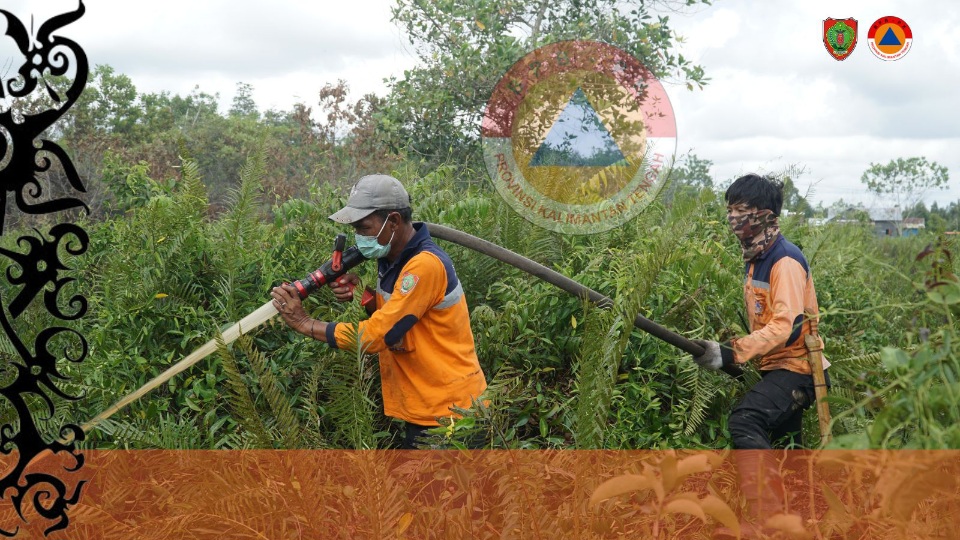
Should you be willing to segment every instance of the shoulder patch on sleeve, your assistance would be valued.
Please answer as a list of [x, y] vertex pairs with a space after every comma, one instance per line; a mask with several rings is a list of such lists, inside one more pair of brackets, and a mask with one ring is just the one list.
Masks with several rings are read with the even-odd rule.
[[418, 276], [410, 272], [404, 272], [400, 278], [400, 293], [405, 294], [409, 293], [415, 287], [419, 280]]

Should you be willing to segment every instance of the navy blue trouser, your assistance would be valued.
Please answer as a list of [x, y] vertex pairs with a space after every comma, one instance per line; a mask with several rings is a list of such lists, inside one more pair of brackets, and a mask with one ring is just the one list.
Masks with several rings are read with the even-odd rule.
[[[761, 380], [749, 390], [742, 400], [735, 406], [729, 418], [728, 425], [735, 449], [771, 449], [775, 443], [777, 446], [802, 447], [802, 437], [801, 432], [803, 411], [810, 407], [816, 400], [812, 375], [804, 375], [785, 370], [763, 371]], [[829, 386], [829, 375], [826, 380]]]

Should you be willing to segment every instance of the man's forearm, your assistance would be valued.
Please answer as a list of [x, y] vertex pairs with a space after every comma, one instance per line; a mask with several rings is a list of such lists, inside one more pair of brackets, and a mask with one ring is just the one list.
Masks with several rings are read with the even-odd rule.
[[327, 342], [327, 327], [329, 323], [310, 318], [307, 318], [295, 328], [296, 331], [306, 336], [325, 342]]

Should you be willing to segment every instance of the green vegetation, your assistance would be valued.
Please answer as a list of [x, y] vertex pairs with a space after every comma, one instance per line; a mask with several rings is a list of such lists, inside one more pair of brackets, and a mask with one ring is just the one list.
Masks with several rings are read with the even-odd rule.
[[[90, 341], [89, 359], [63, 366], [65, 390], [84, 397], [59, 406], [49, 425], [88, 420], [263, 303], [272, 285], [302, 277], [328, 259], [334, 234], [347, 231], [326, 218], [344, 204], [344, 188], [365, 173], [390, 172], [403, 181], [413, 197], [416, 219], [449, 225], [532, 258], [614, 299], [614, 309], [602, 311], [513, 269], [456, 246], [448, 246], [468, 298], [478, 352], [489, 383], [489, 403], [437, 432], [453, 443], [482, 434], [493, 448], [723, 448], [729, 446], [726, 416], [748, 385], [697, 369], [688, 355], [631, 327], [638, 313], [692, 338], [724, 339], [744, 333], [741, 253], [725, 222], [720, 180], [709, 177], [710, 162], [690, 155], [674, 170], [673, 181], [641, 215], [618, 229], [587, 236], [562, 236], [537, 227], [516, 214], [492, 191], [477, 152], [476, 127], [482, 105], [498, 75], [531, 46], [564, 39], [591, 38], [622, 44], [662, 76], [677, 78], [691, 88], [707, 82], [700, 67], [670, 52], [676, 40], [665, 17], [654, 18], [643, 7], [624, 14], [609, 0], [565, 4], [457, 2], [399, 2], [393, 15], [415, 42], [425, 64], [391, 83], [388, 97], [366, 96], [351, 104], [344, 81], [320, 90], [317, 111], [301, 103], [289, 111], [259, 111], [244, 83], [226, 114], [218, 111], [217, 98], [197, 89], [188, 96], [138, 93], [130, 78], [98, 65], [81, 99], [51, 135], [71, 153], [87, 186], [92, 215], [80, 218], [92, 241], [77, 270], [77, 288], [90, 299], [89, 315], [71, 324]], [[809, 225], [814, 210], [790, 182], [786, 201], [792, 215], [781, 223], [785, 234], [804, 250], [812, 266], [823, 315], [820, 327], [831, 367], [835, 446], [855, 448], [960, 448], [960, 382], [956, 241], [935, 235], [960, 220], [960, 201], [922, 211], [940, 221], [916, 238], [877, 239], [866, 224]], [[375, 356], [334, 351], [275, 322], [228, 346], [103, 423], [85, 444], [103, 448], [386, 448], [396, 443], [396, 427], [382, 415]], [[322, 290], [305, 303], [312, 316], [325, 320], [357, 320], [363, 315], [358, 304], [340, 305]], [[35, 216], [14, 216], [0, 246], [15, 252], [20, 232], [49, 225]], [[805, 429], [808, 445], [818, 445], [814, 413], [809, 412]], [[27, 311], [17, 323], [42, 328], [40, 311]], [[360, 271], [365, 283], [375, 282], [375, 269], [369, 263]], [[46, 172], [51, 186], [63, 182], [56, 167]], [[0, 291], [8, 299], [17, 292], [4, 280]], [[12, 421], [13, 410], [0, 409], [1, 420]], [[9, 344], [0, 342], [0, 352], [13, 356]]]
[[[601, 311], [514, 270], [455, 246], [448, 246], [468, 295], [480, 359], [491, 383], [490, 406], [453, 426], [455, 439], [482, 430], [495, 448], [714, 448], [728, 446], [725, 416], [747, 386], [696, 368], [685, 353], [631, 328], [637, 312], [691, 337], [726, 338], [742, 332], [739, 249], [726, 229], [721, 198], [711, 190], [677, 190], [670, 205], [657, 202], [623, 228], [587, 237], [562, 236], [542, 230], [516, 215], [484, 183], [483, 173], [441, 167], [422, 177], [394, 171], [410, 187], [417, 219], [446, 224], [503, 245], [551, 267], [616, 300], [614, 310]], [[343, 205], [343, 195], [327, 183], [311, 182], [305, 196], [266, 206], [262, 185], [272, 164], [261, 151], [251, 153], [220, 213], [211, 215], [197, 164], [186, 160], [170, 179], [154, 180], [138, 165], [112, 176], [147, 180], [122, 195], [125, 210], [85, 223], [93, 243], [78, 274], [92, 308], [80, 327], [92, 345], [89, 360], [66, 368], [69, 390], [85, 392], [83, 399], [57, 409], [62, 418], [84, 422], [264, 302], [271, 285], [302, 276], [328, 258], [331, 240], [340, 229], [325, 217]], [[805, 250], [813, 268], [824, 315], [821, 327], [832, 366], [836, 445], [851, 447], [960, 447], [956, 319], [960, 299], [951, 247], [932, 236], [880, 240], [858, 225], [809, 226], [800, 218], [787, 218], [782, 228]], [[376, 358], [341, 353], [274, 323], [212, 356], [103, 424], [88, 443], [98, 447], [235, 448], [387, 447], [393, 443], [392, 425], [380, 412]], [[360, 318], [359, 306], [338, 304], [323, 290], [305, 303], [314, 316], [327, 320]], [[807, 440], [816, 445], [815, 417], [808, 413]], [[375, 280], [373, 264], [361, 270], [366, 283]]]

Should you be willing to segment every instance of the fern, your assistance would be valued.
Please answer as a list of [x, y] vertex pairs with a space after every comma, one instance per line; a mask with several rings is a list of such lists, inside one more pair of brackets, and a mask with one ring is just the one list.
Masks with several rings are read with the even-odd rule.
[[588, 335], [596, 335], [603, 336], [599, 342], [585, 342], [580, 359], [574, 369], [577, 380], [577, 400], [573, 416], [574, 437], [578, 448], [592, 449], [603, 447], [604, 436], [608, 424], [607, 420], [610, 404], [612, 400], [617, 371], [625, 345], [623, 335], [629, 336], [629, 330], [623, 332], [623, 319], [613, 312], [600, 310], [586, 306], [584, 333]]
[[202, 442], [203, 434], [196, 429], [192, 424], [170, 414], [159, 414], [156, 418], [149, 421], [149, 425], [144, 421], [138, 419], [134, 421], [128, 420], [107, 419], [102, 421], [97, 428], [102, 434], [110, 437], [115, 445], [120, 448], [127, 448], [188, 449], [196, 449]]
[[678, 416], [682, 419], [684, 427], [683, 433], [687, 436], [692, 436], [707, 418], [707, 414], [711, 401], [718, 392], [718, 388], [710, 383], [709, 377], [697, 366], [691, 362], [687, 362], [682, 368], [678, 377], [680, 389], [691, 396], [687, 399], [681, 399]]
[[[373, 380], [372, 374], [368, 374], [368, 362], [362, 346], [352, 348], [352, 354], [347, 355], [331, 350], [324, 351], [318, 360], [319, 365], [324, 375], [321, 385], [323, 393], [329, 398], [325, 406], [325, 414], [328, 422], [349, 447], [357, 449], [375, 448], [373, 402], [370, 397]], [[354, 333], [347, 338], [347, 342], [362, 343], [361, 335]]]
[[220, 222], [218, 257], [221, 263], [221, 272], [222, 278], [218, 284], [220, 291], [218, 301], [222, 304], [224, 315], [231, 319], [239, 318], [239, 278], [248, 263], [245, 259], [251, 255], [256, 256], [261, 250], [257, 243], [259, 230], [261, 225], [258, 213], [259, 207], [259, 195], [262, 190], [262, 179], [265, 173], [264, 154], [261, 149], [251, 155], [241, 170], [239, 187], [230, 193], [230, 209]]
[[834, 365], [848, 367], [851, 369], [860, 368], [875, 367], [880, 362], [881, 356], [881, 352], [876, 352], [835, 360], [830, 360], [832, 366]]
[[[668, 223], [661, 228], [652, 224], [664, 222], [664, 207], [655, 203], [630, 226], [651, 236], [642, 252], [624, 252], [616, 247], [610, 248], [613, 262], [608, 270], [612, 276], [611, 280], [617, 291], [614, 311], [605, 317], [587, 310], [585, 334], [603, 336], [600, 342], [585, 340], [582, 347], [580, 359], [575, 369], [578, 392], [576, 409], [573, 418], [575, 438], [579, 448], [602, 448], [618, 371], [632, 331], [635, 318], [642, 310], [662, 270], [675, 252], [675, 246], [683, 236], [683, 222], [687, 216], [685, 209], [674, 209], [667, 219]], [[619, 236], [627, 233], [622, 230], [606, 234], [605, 241], [614, 246], [630, 244]], [[679, 231], [675, 234], [669, 234], [665, 231]]]
[[[481, 399], [488, 400], [490, 405], [483, 407], [474, 407], [469, 413], [476, 418], [478, 430], [486, 429], [485, 438], [491, 442], [491, 447], [509, 447], [512, 440], [508, 433], [512, 419], [509, 416], [510, 405], [523, 391], [523, 373], [508, 365], [502, 367], [493, 374]], [[468, 438], [470, 433], [465, 434]]]
[[273, 443], [269, 431], [263, 422], [248, 389], [248, 386], [240, 369], [236, 357], [223, 341], [221, 336], [217, 337], [217, 350], [221, 359], [224, 372], [227, 378], [227, 403], [233, 411], [236, 419], [242, 428], [253, 436], [258, 447], [263, 448], [273, 448]]
[[310, 370], [304, 385], [304, 399], [300, 407], [301, 411], [310, 421], [309, 426], [306, 430], [307, 436], [314, 440], [307, 441], [311, 447], [327, 447], [328, 443], [322, 434], [323, 422], [321, 416], [321, 405], [318, 399], [318, 394], [324, 375], [321, 364], [316, 362]]
[[195, 160], [187, 159], [183, 159], [181, 166], [181, 178], [176, 198], [178, 204], [184, 205], [187, 210], [197, 218], [202, 218], [205, 214], [208, 204], [208, 197], [199, 172], [199, 168]]
[[265, 357], [255, 346], [252, 339], [245, 335], [237, 339], [237, 345], [248, 359], [258, 376], [260, 388], [272, 412], [283, 443], [283, 448], [290, 449], [307, 447], [304, 440], [304, 431], [294, 411], [284, 390], [270, 370]]

